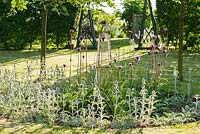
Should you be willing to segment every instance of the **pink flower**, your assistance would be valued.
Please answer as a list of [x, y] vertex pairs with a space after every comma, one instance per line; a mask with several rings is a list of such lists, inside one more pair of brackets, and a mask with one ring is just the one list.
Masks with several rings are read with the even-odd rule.
[[157, 36], [155, 34], [152, 38], [153, 40], [157, 40]]
[[129, 65], [127, 66], [131, 66], [130, 67], [134, 64], [131, 62], [127, 64]]
[[158, 45], [154, 45], [154, 48], [157, 49], [160, 47]]
[[164, 49], [162, 50], [165, 50], [169, 48], [166, 46], [161, 47]]
[[167, 50], [164, 50], [161, 52], [166, 53], [167, 53]]
[[66, 66], [66, 64], [63, 64], [64, 69]]
[[80, 42], [81, 41], [85, 38], [81, 35], [80, 37], [79, 37]]
[[123, 66], [119, 66], [121, 65], [117, 66], [117, 69], [120, 70], [124, 67]]
[[136, 56], [135, 59], [136, 62], [139, 62], [141, 60], [140, 56]]
[[81, 51], [81, 47], [77, 47], [76, 49], [77, 51]]
[[73, 29], [70, 29], [70, 32], [71, 34], [75, 32], [74, 31]]

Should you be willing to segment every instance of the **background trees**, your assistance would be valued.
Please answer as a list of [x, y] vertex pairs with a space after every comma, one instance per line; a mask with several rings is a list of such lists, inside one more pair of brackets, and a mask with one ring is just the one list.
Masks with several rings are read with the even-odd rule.
[[[171, 43], [175, 45], [178, 43], [179, 36], [179, 16], [180, 2], [175, 0], [157, 0], [157, 9], [156, 14], [157, 12], [157, 18], [160, 30], [164, 29], [168, 29], [169, 30], [168, 39]], [[183, 38], [185, 42], [184, 41], [183, 48], [185, 49], [188, 47], [195, 47], [199, 48], [200, 41], [199, 38], [200, 35], [198, 34], [200, 31], [199, 23], [200, 17], [200, 8], [198, 8], [200, 5], [200, 1], [198, 0], [185, 0], [185, 9], [184, 7], [185, 13], [185, 18], [184, 31]]]
[[[27, 46], [29, 45], [29, 48], [32, 49], [32, 43], [33, 43], [35, 39], [41, 39], [40, 34], [41, 36], [41, 6], [37, 3], [30, 2], [26, 5], [27, 9], [26, 10], [18, 11], [18, 12], [14, 14], [10, 14], [10, 7], [8, 7], [6, 3], [1, 3], [0, 6], [0, 13], [2, 17], [1, 16], [0, 23], [0, 47], [4, 49], [23, 49]], [[76, 15], [77, 10], [78, 8], [74, 6], [67, 2], [64, 6], [66, 7], [66, 11], [58, 14], [57, 12], [49, 12], [48, 19], [48, 27], [47, 25], [48, 30], [47, 32], [48, 38], [50, 42], [49, 45], [53, 43], [57, 45], [58, 48], [59, 44], [66, 43], [69, 33], [68, 31], [73, 27]], [[47, 9], [50, 10], [54, 10], [51, 8]], [[70, 12], [67, 11], [69, 10]]]
[[125, 20], [126, 24], [127, 24], [126, 31], [132, 30], [133, 28], [133, 15], [136, 14], [142, 14], [143, 12], [143, 0], [124, 0], [123, 4], [123, 8], [124, 10], [121, 15], [121, 19]]
[[[83, 3], [79, 0], [78, 1], [66, 0], [57, 1], [51, 0], [47, 1], [43, 0], [5, 0], [2, 2], [0, 2], [0, 49], [23, 49], [28, 46], [32, 50], [32, 45], [35, 40], [41, 40], [41, 34], [42, 12], [44, 8], [48, 12], [47, 19], [47, 45], [56, 45], [58, 49], [60, 45], [64, 46], [67, 42], [69, 35], [69, 30], [74, 28], [76, 16], [77, 16], [79, 11], [78, 8], [81, 8]], [[100, 0], [88, 0], [84, 2], [93, 2], [94, 4], [98, 4], [102, 2], [106, 2], [112, 5], [112, 1]]]

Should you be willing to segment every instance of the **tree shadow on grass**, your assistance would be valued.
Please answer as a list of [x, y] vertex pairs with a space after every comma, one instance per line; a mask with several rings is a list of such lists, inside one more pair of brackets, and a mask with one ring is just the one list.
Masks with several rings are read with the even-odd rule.
[[[31, 60], [36, 59], [40, 59], [40, 51], [26, 50], [17, 51], [15, 50], [0, 50], [0, 63], [2, 64], [10, 62], [11, 63], [16, 63], [26, 61], [23, 59]], [[66, 54], [68, 54], [71, 52], [70, 51], [66, 49], [62, 49], [64, 50], [48, 50], [46, 54], [47, 54], [46, 57], [51, 57], [58, 56]], [[74, 52], [72, 51], [71, 51], [72, 54]]]

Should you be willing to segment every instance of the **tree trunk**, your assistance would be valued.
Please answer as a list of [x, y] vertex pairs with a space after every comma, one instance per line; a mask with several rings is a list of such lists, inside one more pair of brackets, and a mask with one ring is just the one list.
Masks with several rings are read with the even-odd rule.
[[147, 5], [147, 0], [144, 0], [143, 14], [141, 22], [140, 35], [139, 39], [139, 43], [138, 48], [141, 48], [142, 46], [142, 40], [144, 35], [142, 34], [144, 34], [145, 22], [146, 13]]
[[32, 50], [32, 46], [34, 33], [33, 30], [30, 35], [29, 42], [29, 50]]
[[77, 40], [76, 47], [80, 47], [80, 41], [79, 37], [80, 37], [82, 33], [81, 34], [82, 31], [81, 30], [83, 18], [84, 14], [83, 16], [84, 13], [82, 12], [84, 12], [82, 8], [81, 13], [79, 23], [78, 35]]
[[180, 11], [180, 16], [179, 20], [180, 18], [179, 22], [180, 20], [179, 25], [179, 53], [178, 57], [179, 55], [178, 62], [178, 71], [179, 73], [178, 72], [179, 80], [181, 80], [182, 82], [183, 78], [183, 36], [184, 28], [183, 30], [184, 26], [184, 8], [185, 4], [184, 2], [186, 1], [182, 0], [181, 0]]
[[57, 51], [59, 49], [60, 39], [59, 40], [59, 35], [60, 34], [56, 33], [56, 43]]
[[45, 75], [46, 65], [45, 66], [46, 62], [46, 46], [47, 38], [46, 34], [47, 30], [47, 11], [48, 10], [44, 9], [42, 11], [42, 30], [41, 28], [42, 32], [42, 37], [41, 52], [41, 62], [40, 60], [41, 64], [41, 68], [40, 75]]

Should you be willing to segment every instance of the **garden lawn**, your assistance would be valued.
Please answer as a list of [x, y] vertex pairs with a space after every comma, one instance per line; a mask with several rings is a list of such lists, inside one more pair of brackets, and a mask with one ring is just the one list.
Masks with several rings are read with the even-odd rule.
[[[25, 133], [53, 133], [51, 134], [58, 133], [111, 133], [151, 133], [155, 134], [159, 133], [168, 134], [172, 133], [176, 134], [177, 133], [186, 134], [190, 133], [199, 134], [200, 132], [200, 125], [199, 127], [200, 122], [168, 127], [145, 128], [129, 129], [124, 130], [114, 129], [93, 129], [95, 130], [84, 128], [73, 128], [57, 126], [50, 127], [43, 124], [35, 124], [27, 123], [29, 124], [18, 123], [14, 123], [4, 120], [6, 119], [0, 119], [0, 133], [15, 133], [13, 134], [20, 133], [18, 134]], [[185, 51], [183, 57], [183, 69], [184, 81], [177, 81], [177, 85], [178, 93], [187, 95], [188, 77], [188, 71], [190, 67], [192, 69], [191, 74], [191, 95], [200, 94], [200, 53], [195, 52]], [[39, 51], [32, 51], [28, 50], [18, 51], [14, 51], [8, 50], [10, 51], [0, 51], [0, 62], [4, 71], [5, 68], [13, 68], [14, 64], [16, 64], [17, 71], [21, 71], [23, 72], [26, 67], [27, 62], [35, 62], [40, 59], [40, 55]], [[160, 92], [164, 91], [168, 93], [168, 95], [173, 95], [174, 91], [174, 78], [173, 74], [174, 66], [177, 66], [178, 60], [177, 50], [173, 50], [172, 52], [168, 54], [165, 65], [164, 77], [163, 78], [158, 85]], [[51, 66], [55, 67], [57, 65], [61, 67], [65, 64], [69, 65], [69, 57], [71, 53], [72, 59], [72, 70], [76, 76], [77, 56], [77, 52], [73, 51], [72, 54], [70, 51], [65, 49], [66, 50], [48, 50], [47, 55], [47, 69], [51, 67]], [[129, 52], [130, 52], [128, 44], [128, 40], [112, 40], [112, 49], [113, 47], [112, 54], [114, 55], [119, 52], [117, 46], [121, 46], [120, 51], [120, 55], [122, 55], [119, 59], [123, 60], [129, 57]], [[148, 59], [147, 50], [140, 50], [132, 52], [134, 56], [141, 55], [141, 61], [138, 65], [139, 69], [138, 68], [139, 75], [145, 77], [145, 72], [144, 72], [147, 62], [148, 64]], [[88, 50], [88, 64], [95, 64], [96, 56], [96, 51], [92, 50]], [[119, 64], [123, 64], [120, 61]]]
[[[183, 72], [184, 80], [182, 81], [178, 81], [177, 79], [177, 85], [178, 93], [180, 93], [187, 94], [188, 80], [189, 75], [188, 74], [189, 67], [192, 69], [191, 74], [191, 93], [192, 95], [199, 94], [200, 92], [200, 57], [200, 53], [196, 52], [189, 51], [185, 51], [183, 55]], [[34, 65], [35, 64], [37, 60], [39, 64], [40, 58], [40, 52], [38, 51], [24, 50], [20, 51], [4, 50], [0, 50], [0, 62], [2, 65], [2, 69], [8, 68], [13, 69], [14, 64], [16, 64], [17, 71], [22, 71], [23, 73], [25, 68], [26, 70], [27, 63], [32, 61]], [[70, 54], [71, 52], [72, 60], [72, 75], [76, 75], [78, 56], [77, 52], [75, 51], [70, 51], [66, 49], [61, 49], [63, 50], [48, 50], [47, 52], [46, 61], [47, 69], [50, 69], [51, 67], [55, 68], [56, 66], [60, 67], [64, 64], [69, 65]], [[174, 93], [174, 78], [173, 74], [174, 66], [178, 66], [178, 52], [177, 50], [173, 50], [172, 52], [168, 54], [165, 66], [164, 78], [159, 84], [159, 86], [160, 90], [164, 90], [168, 92], [170, 94], [169, 95]], [[118, 46], [120, 46], [120, 50], [121, 60], [128, 58], [130, 54], [127, 53], [130, 52], [130, 48], [128, 44], [128, 39], [113, 39], [111, 40], [112, 50], [112, 55], [115, 56], [118, 52]], [[141, 76], [145, 78], [145, 72], [144, 72], [147, 62], [148, 64], [148, 59], [147, 50], [138, 50], [140, 51], [135, 51], [133, 55], [142, 55], [141, 61], [139, 64], [139, 72]], [[88, 64], [93, 65], [95, 65], [96, 59], [96, 51], [94, 50], [89, 50], [88, 53]], [[39, 75], [38, 74], [40, 70], [40, 66], [36, 67], [38, 71], [35, 75]], [[66, 71], [69, 71], [69, 68], [66, 68]]]
[[17, 123], [9, 122], [4, 119], [1, 119], [0, 122], [0, 134], [46, 134], [87, 134], [85, 133], [94, 134], [199, 134], [200, 132], [200, 122], [197, 122], [188, 124], [172, 126], [157, 127], [149, 128], [145, 128], [127, 129], [122, 130], [118, 129], [99, 129], [79, 128], [73, 128], [61, 126], [54, 126], [52, 127], [42, 124], [24, 123], [26, 124], [20, 123], [21, 124]]

